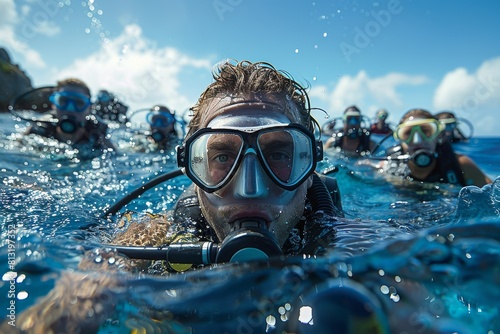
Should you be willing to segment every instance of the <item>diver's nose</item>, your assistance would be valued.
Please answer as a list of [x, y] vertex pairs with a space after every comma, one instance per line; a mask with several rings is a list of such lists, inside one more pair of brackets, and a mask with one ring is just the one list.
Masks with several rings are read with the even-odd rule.
[[422, 142], [423, 142], [423, 138], [422, 137], [419, 133], [418, 131], [416, 132], [415, 132], [413, 137], [412, 139], [412, 143], [414, 144], [418, 144]]
[[74, 102], [70, 100], [68, 103], [66, 110], [66, 111], [75, 112], [76, 112], [75, 104]]
[[249, 149], [245, 154], [241, 165], [235, 177], [236, 178], [234, 194], [236, 198], [262, 198], [267, 196], [269, 190], [265, 182], [267, 178], [258, 160], [256, 153], [253, 149]]

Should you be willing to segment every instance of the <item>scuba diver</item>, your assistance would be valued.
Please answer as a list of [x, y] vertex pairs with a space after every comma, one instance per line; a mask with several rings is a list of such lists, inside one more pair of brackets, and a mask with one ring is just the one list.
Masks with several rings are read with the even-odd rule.
[[74, 146], [88, 145], [93, 149], [114, 149], [114, 146], [108, 137], [107, 132], [108, 128], [106, 124], [98, 120], [91, 112], [90, 90], [84, 82], [75, 78], [69, 78], [58, 82], [54, 92], [50, 95], [49, 99], [52, 104], [52, 110], [45, 114], [27, 129], [25, 134], [34, 134], [49, 138], [53, 138], [61, 142], [70, 144]]
[[174, 112], [162, 105], [155, 105], [146, 116], [146, 120], [150, 127], [148, 138], [153, 142], [159, 147], [163, 148], [167, 147], [169, 143], [173, 140], [177, 140], [179, 136], [176, 129], [176, 120]]
[[449, 141], [443, 135], [444, 126], [428, 111], [421, 109], [413, 109], [404, 114], [393, 134], [394, 138], [401, 144], [389, 149], [387, 160], [380, 163], [375, 167], [381, 168], [386, 173], [404, 177], [411, 180], [457, 184], [462, 186], [473, 185], [481, 187], [492, 182], [468, 156], [455, 153]]
[[370, 132], [373, 134], [380, 134], [387, 135], [392, 133], [393, 131], [389, 125], [386, 121], [388, 114], [387, 110], [383, 109], [379, 109], [376, 113], [376, 122], [372, 124], [370, 128]]
[[[182, 171], [193, 183], [182, 196], [170, 215], [150, 215], [143, 221], [126, 222], [123, 232], [113, 237], [110, 244], [86, 253], [78, 269], [63, 273], [55, 285], [54, 290], [18, 316], [15, 330], [46, 332], [64, 329], [68, 332], [96, 332], [115, 310], [118, 296], [127, 292], [127, 280], [117, 271], [134, 270], [144, 273], [158, 273], [188, 270], [190, 263], [206, 264], [271, 259], [282, 259], [283, 255], [321, 255], [334, 240], [337, 217], [343, 217], [341, 204], [332, 197], [339, 192], [334, 177], [322, 178], [314, 172], [316, 163], [322, 159], [322, 144], [314, 135], [318, 125], [312, 116], [307, 93], [301, 85], [269, 64], [244, 61], [235, 64], [227, 61], [218, 65], [214, 72], [215, 82], [209, 85], [192, 108], [193, 114], [187, 135], [177, 152], [178, 164]], [[371, 298], [347, 283], [322, 297], [335, 299], [339, 289], [347, 299], [358, 293], [346, 309], [357, 314], [344, 313], [335, 320], [341, 322], [347, 322], [366, 317], [371, 321], [360, 323], [360, 333], [384, 333], [377, 318], [380, 308], [366, 301]], [[129, 254], [128, 249], [117, 245], [129, 245], [137, 250], [134, 259], [157, 260], [162, 259], [166, 266], [158, 265], [159, 260], [142, 268], [142, 262], [123, 256]], [[155, 321], [160, 321], [171, 313], [155, 312]], [[195, 249], [196, 240], [210, 241]], [[149, 255], [149, 250], [163, 253], [158, 257]], [[189, 259], [191, 255], [198, 255], [198, 260]], [[319, 324], [323, 321], [316, 317], [314, 322]], [[192, 242], [176, 244], [177, 240]]]
[[[444, 126], [443, 135], [446, 139], [452, 143], [467, 142], [472, 136], [472, 125], [467, 121], [463, 119], [459, 122], [458, 121], [454, 113], [447, 111], [436, 113], [435, 116]], [[463, 133], [459, 127], [459, 123], [466, 123], [469, 128], [470, 132], [468, 136]]]
[[135, 111], [128, 116], [127, 132], [129, 133], [125, 142], [119, 141], [119, 147], [126, 149], [127, 146], [135, 151], [144, 152], [151, 152], [174, 151], [175, 147], [180, 143], [184, 133], [184, 128], [185, 122], [181, 119], [177, 119], [174, 111], [163, 105], [158, 104], [152, 107], [139, 109]]
[[376, 145], [370, 138], [370, 131], [369, 131], [361, 126], [362, 119], [362, 115], [359, 109], [355, 106], [350, 106], [343, 112], [343, 129], [335, 133], [328, 139], [324, 145], [324, 149], [339, 148], [348, 156], [357, 157], [366, 155], [370, 153]]
[[117, 122], [121, 124], [125, 124], [128, 120], [126, 115], [128, 110], [128, 106], [123, 103], [113, 94], [108, 91], [103, 89], [99, 91], [97, 95], [97, 99], [92, 106], [92, 113], [104, 120], [109, 121]]

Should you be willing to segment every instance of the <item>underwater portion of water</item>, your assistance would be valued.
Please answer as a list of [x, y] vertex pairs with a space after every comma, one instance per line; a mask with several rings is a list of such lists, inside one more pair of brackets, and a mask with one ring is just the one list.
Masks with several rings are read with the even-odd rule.
[[[383, 330], [389, 326], [408, 333], [460, 332], [465, 333], [500, 333], [500, 154], [500, 138], [474, 138], [471, 142], [455, 145], [456, 151], [470, 156], [495, 182], [482, 188], [447, 185], [394, 184], [388, 182], [371, 170], [331, 157], [319, 166], [337, 165], [338, 169], [334, 174], [339, 184], [345, 216], [330, 227], [338, 232], [334, 245], [321, 257], [293, 258], [262, 263], [229, 264], [171, 276], [139, 275], [116, 273], [118, 284], [108, 295], [113, 302], [109, 312], [98, 329], [98, 333], [119, 333], [142, 329], [152, 333], [280, 333], [285, 332], [320, 333], [331, 324], [342, 323], [354, 316], [357, 320], [351, 332], [366, 325]], [[101, 218], [102, 213], [124, 196], [159, 175], [177, 169], [174, 150], [167, 152], [145, 152], [136, 149], [123, 129], [114, 129], [112, 134], [119, 151], [115, 154], [103, 153], [94, 157], [84, 156], [63, 144], [35, 137], [23, 138], [20, 134], [27, 125], [14, 120], [10, 115], [0, 114], [0, 224], [2, 228], [0, 244], [0, 322], [14, 319], [52, 290], [58, 280], [65, 278], [68, 271], [86, 277], [91, 274], [80, 272], [77, 267], [84, 256], [84, 246], [98, 246], [116, 232], [116, 220]], [[191, 182], [185, 177], [181, 176], [152, 188], [129, 204], [126, 210], [155, 213], [171, 209], [182, 192]], [[374, 310], [365, 314], [350, 303], [355, 300], [372, 305]], [[311, 323], [311, 312], [315, 312], [315, 318], [326, 309], [323, 322]], [[104, 261], [100, 255], [93, 260]]]

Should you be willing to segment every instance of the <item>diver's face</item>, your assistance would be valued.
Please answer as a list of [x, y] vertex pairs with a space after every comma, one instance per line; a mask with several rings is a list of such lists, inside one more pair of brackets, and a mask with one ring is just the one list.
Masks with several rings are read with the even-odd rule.
[[347, 127], [351, 129], [359, 129], [360, 125], [360, 117], [356, 116], [350, 116], [348, 117], [347, 117], [345, 122]]
[[73, 120], [77, 122], [84, 122], [86, 118], [90, 113], [91, 105], [89, 102], [90, 98], [86, 93], [85, 90], [80, 87], [71, 85], [67, 85], [60, 88], [57, 93], [61, 93], [60, 103], [55, 103], [53, 107], [54, 107], [57, 113], [57, 117], [60, 119], [68, 118]]
[[[208, 193], [197, 187], [197, 192], [200, 202], [202, 213], [221, 241], [229, 234], [236, 220], [248, 218], [259, 218], [265, 221], [269, 229], [275, 236], [278, 243], [282, 246], [299, 220], [303, 213], [307, 190], [312, 184], [311, 176], [296, 189], [292, 191], [285, 190], [273, 182], [265, 172], [255, 154], [246, 154], [232, 179], [222, 188], [212, 193]], [[227, 103], [217, 105], [217, 110], [208, 110], [204, 112], [214, 112], [217, 116], [200, 126], [213, 128], [236, 127], [257, 127], [297, 123], [297, 120], [289, 113], [285, 113], [271, 104], [263, 102], [254, 102], [251, 106], [241, 101], [235, 104]], [[232, 143], [223, 143], [227, 146]], [[280, 136], [280, 132], [274, 135]]]
[[67, 85], [62, 87], [54, 94], [53, 107], [56, 111], [56, 115], [59, 121], [59, 125], [57, 130], [62, 139], [66, 141], [75, 142], [79, 141], [83, 136], [85, 132], [84, 126], [91, 109], [90, 97], [86, 94], [85, 90], [80, 87], [71, 85]]
[[426, 150], [432, 152], [436, 151], [438, 137], [437, 136], [439, 133], [438, 122], [430, 119], [411, 117], [400, 125], [397, 127], [398, 135], [402, 138], [407, 139], [401, 143], [404, 150], [410, 154], [412, 154], [419, 150]]

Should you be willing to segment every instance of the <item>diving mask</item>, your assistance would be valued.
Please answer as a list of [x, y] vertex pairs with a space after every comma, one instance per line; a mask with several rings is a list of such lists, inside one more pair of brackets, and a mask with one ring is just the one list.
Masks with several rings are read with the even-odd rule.
[[152, 111], [147, 114], [146, 119], [148, 123], [152, 126], [157, 127], [167, 127], [172, 124], [175, 123], [175, 119], [173, 115], [169, 112], [163, 111]]
[[177, 153], [178, 165], [183, 168], [187, 176], [197, 185], [206, 192], [211, 193], [220, 189], [229, 183], [238, 170], [246, 154], [254, 154], [265, 172], [274, 183], [285, 190], [295, 190], [313, 173], [317, 162], [322, 159], [322, 144], [316, 141], [313, 134], [304, 127], [298, 124], [278, 125], [270, 124], [261, 126], [235, 127], [205, 128], [199, 130], [186, 140], [183, 146], [179, 147]]
[[448, 118], [444, 119], [441, 119], [439, 120], [442, 125], [444, 126], [444, 130], [447, 131], [451, 132], [452, 131], [457, 127], [457, 120], [454, 118]]
[[408, 144], [414, 141], [414, 137], [418, 134], [418, 137], [426, 141], [431, 141], [435, 139], [443, 130], [443, 126], [440, 122], [435, 119], [415, 119], [407, 121], [400, 124], [393, 133], [395, 139], [401, 142]]
[[56, 107], [58, 109], [62, 111], [69, 111], [82, 112], [86, 110], [90, 106], [91, 102], [89, 97], [81, 93], [62, 91], [64, 92], [56, 92], [51, 95], [49, 99]]

